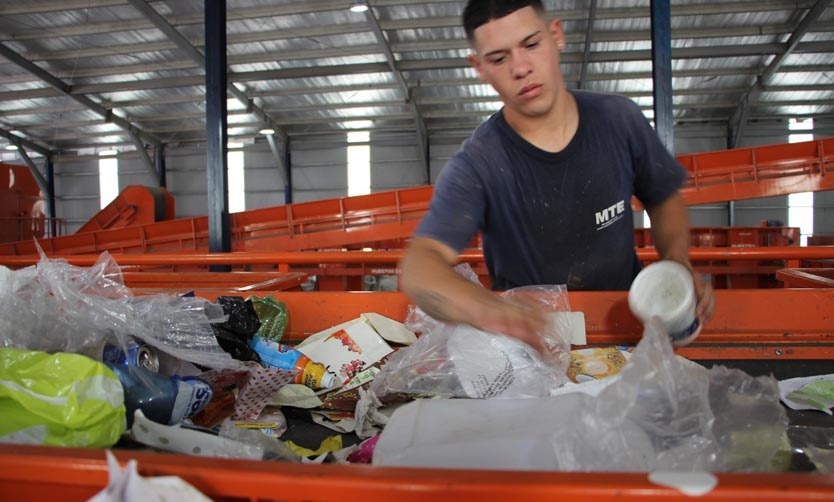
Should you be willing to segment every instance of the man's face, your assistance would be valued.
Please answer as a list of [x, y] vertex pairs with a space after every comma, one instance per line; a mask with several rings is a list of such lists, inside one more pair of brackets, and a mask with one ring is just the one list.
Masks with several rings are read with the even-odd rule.
[[487, 82], [497, 91], [505, 106], [505, 112], [530, 117], [537, 117], [545, 114], [552, 109], [558, 91], [562, 85], [562, 76], [559, 67], [559, 51], [564, 42], [560, 21], [554, 20], [547, 24], [532, 7], [525, 7], [502, 18], [493, 20], [477, 28], [474, 33], [474, 54], [469, 57], [470, 62], [477, 71], [481, 80]]

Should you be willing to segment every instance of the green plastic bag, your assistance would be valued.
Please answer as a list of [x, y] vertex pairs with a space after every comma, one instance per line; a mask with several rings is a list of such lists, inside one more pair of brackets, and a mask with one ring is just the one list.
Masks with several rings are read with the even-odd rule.
[[834, 382], [827, 380], [817, 380], [807, 384], [785, 396], [792, 401], [812, 407], [830, 414], [829, 410], [834, 406]]
[[108, 447], [114, 445], [127, 428], [123, 389], [116, 375], [105, 365], [83, 355], [68, 353], [51, 353], [14, 349], [0, 349], [0, 442], [60, 446], [87, 447]]
[[279, 342], [282, 338], [288, 322], [288, 313], [286, 304], [278, 300], [272, 295], [268, 295], [264, 297], [260, 297], [252, 295], [248, 298], [252, 303], [261, 325], [257, 333], [257, 335], [264, 339]]

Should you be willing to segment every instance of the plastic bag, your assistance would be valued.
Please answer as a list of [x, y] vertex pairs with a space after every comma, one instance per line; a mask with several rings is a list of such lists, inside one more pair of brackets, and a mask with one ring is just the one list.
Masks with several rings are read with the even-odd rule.
[[[546, 396], [567, 381], [566, 371], [570, 363], [568, 337], [571, 331], [568, 318], [564, 316], [552, 317], [549, 327], [541, 334], [547, 351], [544, 358], [527, 344], [507, 336], [482, 331], [468, 325], [443, 323], [417, 311], [407, 325], [411, 330], [419, 325], [423, 332], [414, 345], [400, 349], [391, 357], [371, 384], [371, 390], [380, 397], [390, 394], [403, 393], [424, 396], [483, 398], [534, 397]], [[510, 299], [523, 296], [540, 303], [549, 311], [569, 311], [566, 287], [562, 285], [549, 286], [530, 286], [507, 291], [503, 294]]]
[[586, 471], [672, 470], [695, 471], [776, 471], [785, 469], [787, 415], [780, 403], [777, 381], [771, 377], [753, 377], [741, 371], [719, 366], [709, 369], [674, 354], [668, 335], [659, 320], [655, 318], [645, 325], [644, 335], [626, 366], [607, 387], [577, 413], [571, 427], [557, 429], [552, 438], [560, 469]]
[[288, 322], [288, 311], [285, 303], [278, 300], [272, 295], [266, 295], [264, 298], [253, 295], [247, 299], [252, 303], [254, 309], [261, 324], [256, 334], [264, 339], [270, 340], [276, 342], [280, 342], [282, 338]]
[[94, 357], [104, 343], [114, 338], [125, 349], [131, 337], [140, 339], [157, 349], [179, 359], [214, 368], [237, 367], [238, 363], [219, 346], [210, 323], [227, 321], [222, 307], [199, 298], [160, 294], [136, 297], [124, 285], [119, 267], [108, 253], [104, 251], [92, 268], [75, 267], [60, 259], [49, 259], [43, 255], [37, 265], [14, 271], [3, 269], [0, 290], [0, 347], [56, 352], [86, 353]]
[[796, 425], [788, 427], [788, 433], [792, 447], [792, 451], [800, 458], [807, 457], [806, 470], [814, 470], [824, 473], [834, 473], [834, 430], [826, 426], [811, 426]]
[[253, 337], [259, 330], [261, 323], [251, 300], [245, 300], [241, 297], [231, 296], [218, 296], [214, 302], [221, 306], [228, 320], [224, 322], [211, 325], [220, 346], [234, 358], [243, 361], [252, 361], [260, 362], [260, 358], [250, 345]]
[[[546, 398], [497, 400], [421, 399], [403, 406], [393, 413], [376, 447], [373, 460], [374, 465], [526, 470], [591, 471], [732, 471], [765, 472], [786, 470], [790, 455], [786, 432], [787, 416], [780, 403], [777, 382], [771, 377], [752, 377], [740, 371], [718, 366], [709, 370], [674, 354], [669, 337], [656, 318], [646, 324], [644, 335], [622, 372], [606, 380], [563, 388], [561, 394]], [[597, 395], [584, 394], [589, 385], [597, 386], [607, 384]]]
[[[412, 304], [408, 306], [407, 314], [403, 324], [409, 330], [417, 334], [431, 331], [443, 323], [427, 314], [418, 306]], [[461, 263], [454, 267], [455, 272], [470, 281], [480, 286], [483, 286], [477, 275], [468, 263]]]
[[42, 445], [84, 447], [109, 447], [116, 443], [126, 428], [126, 421], [123, 389], [116, 375], [103, 364], [81, 355], [65, 353], [51, 354], [43, 352], [0, 348], [0, 442]]

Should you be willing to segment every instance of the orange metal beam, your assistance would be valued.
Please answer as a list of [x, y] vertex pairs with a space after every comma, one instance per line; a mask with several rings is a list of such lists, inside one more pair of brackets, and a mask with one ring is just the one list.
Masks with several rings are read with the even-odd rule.
[[834, 190], [834, 177], [829, 176], [834, 170], [834, 137], [806, 142], [781, 144], [684, 155], [676, 157], [690, 173], [690, 177], [682, 191], [687, 203], [691, 205], [781, 195], [809, 191]]
[[183, 288], [192, 289], [219, 288], [234, 289], [239, 292], [248, 291], [276, 291], [294, 288], [299, 286], [307, 280], [307, 274], [296, 272], [208, 272], [204, 271], [196, 272], [161, 272], [144, 271], [140, 272], [122, 272], [125, 285], [132, 288]]
[[[223, 264], [234, 265], [265, 264], [344, 264], [389, 265], [396, 264], [403, 255], [403, 250], [390, 251], [351, 251], [285, 252], [205, 253], [195, 252], [185, 253], [125, 254], [112, 254], [113, 259], [122, 266], [215, 265]], [[834, 246], [801, 247], [797, 246], [772, 246], [761, 247], [690, 248], [690, 257], [693, 262], [734, 260], [743, 261], [827, 259], [834, 259]], [[20, 256], [0, 256], [0, 264], [11, 267], [27, 266], [37, 263], [41, 257], [35, 255], [24, 255]], [[91, 266], [98, 260], [98, 254], [85, 254], [83, 255], [60, 255], [70, 263], [79, 266]], [[459, 256], [462, 262], [483, 263], [482, 251], [474, 250], [466, 250]], [[637, 248], [637, 257], [644, 262], [656, 261], [658, 257], [655, 248]]]
[[[558, 500], [629, 501], [633, 500], [678, 501], [687, 497], [677, 489], [652, 483], [647, 473], [595, 473], [527, 472], [397, 468], [362, 465], [308, 465], [245, 460], [209, 458], [129, 450], [115, 450], [116, 456], [123, 465], [132, 458], [137, 461], [139, 474], [143, 476], [178, 476], [214, 500], [271, 500], [302, 501], [307, 500], [372, 502], [449, 500]], [[38, 447], [18, 445], [0, 445], [0, 491], [11, 500], [82, 500], [90, 497], [107, 485], [108, 473], [103, 451], [75, 448]], [[728, 501], [834, 501], [834, 475], [801, 473], [761, 474], [718, 473], [716, 488], [698, 499], [710, 502]]]
[[[694, 359], [834, 359], [834, 289], [763, 289], [759, 290], [716, 290], [716, 309], [713, 318], [693, 344], [676, 350], [682, 355]], [[284, 339], [296, 342], [326, 328], [354, 319], [364, 312], [375, 312], [400, 321], [406, 318], [410, 301], [400, 292], [274, 292], [275, 297], [285, 303], [290, 313]], [[628, 308], [626, 291], [606, 291], [584, 292], [569, 292], [570, 309], [584, 313], [588, 344], [593, 346], [634, 345], [639, 341], [643, 328]], [[198, 295], [213, 300], [221, 291], [197, 291]]]
[[785, 287], [794, 288], [834, 288], [834, 268], [798, 268], [794, 269], [781, 269], [776, 271], [776, 278], [784, 283]]

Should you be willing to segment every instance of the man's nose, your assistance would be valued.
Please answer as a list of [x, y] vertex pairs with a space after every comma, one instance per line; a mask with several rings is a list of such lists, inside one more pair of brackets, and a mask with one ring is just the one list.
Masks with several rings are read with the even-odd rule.
[[524, 78], [532, 72], [532, 66], [528, 58], [523, 55], [519, 54], [514, 54], [511, 60], [511, 70], [513, 78]]

